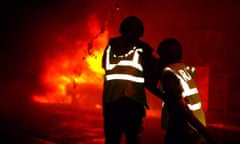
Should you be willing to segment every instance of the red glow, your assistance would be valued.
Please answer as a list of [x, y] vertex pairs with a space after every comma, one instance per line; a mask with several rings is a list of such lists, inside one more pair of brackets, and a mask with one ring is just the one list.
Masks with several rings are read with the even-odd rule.
[[[76, 40], [76, 46], [74, 54], [70, 54], [65, 52], [46, 58], [44, 62], [44, 71], [41, 76], [41, 82], [44, 88], [44, 92], [40, 92], [43, 94], [36, 94], [32, 96], [33, 100], [40, 103], [60, 103], [69, 104], [73, 103], [73, 99], [81, 103], [79, 98], [86, 94], [82, 91], [86, 92], [87, 86], [91, 85], [91, 90], [88, 90], [89, 92], [102, 86], [102, 77], [104, 72], [101, 66], [101, 59], [103, 51], [107, 43], [108, 37], [108, 31], [102, 32], [104, 33], [99, 33], [100, 25], [96, 18], [92, 17], [88, 20], [89, 33], [94, 36], [98, 35], [92, 42], [91, 53], [88, 46], [89, 41], [85, 41], [80, 39]], [[100, 104], [96, 104], [95, 108], [100, 108]], [[66, 45], [71, 49], [71, 46]]]
[[201, 100], [203, 107], [204, 111], [206, 112], [208, 109], [208, 105], [209, 89], [209, 66], [197, 66], [196, 69], [196, 82], [199, 89], [200, 97], [201, 95]]
[[[95, 109], [101, 109], [101, 92], [103, 84], [103, 77], [104, 71], [101, 67], [101, 60], [103, 52], [109, 38], [109, 34], [107, 30], [102, 33], [100, 33], [101, 26], [98, 20], [94, 17], [90, 17], [88, 21], [88, 33], [92, 36], [90, 40], [76, 39], [73, 42], [75, 44], [73, 48], [72, 40], [65, 39], [61, 36], [57, 36], [58, 40], [64, 43], [64, 46], [71, 52], [59, 52], [55, 55], [53, 55], [44, 59], [44, 69], [42, 74], [40, 77], [41, 83], [43, 86], [43, 90], [35, 93], [32, 97], [33, 101], [38, 103], [59, 104], [71, 104], [75, 103], [79, 106], [87, 107], [90, 106]], [[208, 99], [209, 68], [210, 67], [197, 67], [197, 72], [196, 77], [200, 92], [203, 104], [204, 110], [207, 111]], [[152, 109], [148, 110], [148, 116], [155, 117], [160, 117], [161, 101], [162, 100], [156, 99], [156, 101], [153, 97], [149, 97], [150, 105], [158, 105]], [[92, 42], [92, 49], [89, 50], [89, 42]], [[152, 94], [146, 93], [150, 96]]]

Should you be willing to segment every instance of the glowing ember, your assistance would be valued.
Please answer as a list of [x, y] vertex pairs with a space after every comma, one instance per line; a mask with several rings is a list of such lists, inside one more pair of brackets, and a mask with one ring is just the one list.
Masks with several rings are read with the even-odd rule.
[[[33, 99], [35, 102], [46, 103], [62, 103], [69, 104], [73, 102], [73, 100], [79, 99], [84, 93], [82, 94], [80, 89], [86, 89], [86, 85], [91, 85], [97, 88], [102, 87], [103, 77], [104, 72], [101, 66], [101, 60], [104, 49], [107, 43], [108, 37], [108, 31], [106, 31], [99, 33], [100, 26], [97, 20], [91, 17], [89, 24], [89, 30], [91, 34], [97, 36], [93, 39], [91, 43], [91, 47], [88, 46], [89, 41], [85, 42], [81, 40], [76, 40], [76, 44], [81, 45], [72, 56], [67, 53], [63, 53], [50, 59], [45, 59], [45, 68], [44, 72], [41, 77], [41, 81], [43, 85], [44, 89], [43, 94], [37, 94], [33, 95]], [[95, 104], [97, 109], [101, 108], [101, 105]]]

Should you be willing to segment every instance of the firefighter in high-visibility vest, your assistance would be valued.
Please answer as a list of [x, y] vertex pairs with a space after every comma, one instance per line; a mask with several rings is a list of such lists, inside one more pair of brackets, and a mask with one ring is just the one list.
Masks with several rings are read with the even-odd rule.
[[181, 43], [177, 40], [173, 38], [167, 38], [160, 42], [157, 51], [160, 57], [161, 62], [164, 66], [162, 72], [160, 89], [164, 94], [165, 98], [162, 109], [162, 127], [166, 132], [164, 139], [164, 144], [201, 144], [209, 142], [214, 143], [217, 141], [213, 140], [206, 128], [206, 121], [204, 112], [202, 106], [198, 88], [197, 87], [193, 75], [195, 72], [195, 68], [189, 66], [182, 62], [182, 48]]
[[123, 134], [125, 134], [126, 142], [128, 144], [135, 144], [140, 143], [140, 137], [143, 130], [143, 119], [145, 115], [145, 108], [148, 108], [148, 104], [145, 92], [145, 87], [155, 94], [159, 94], [160, 90], [153, 87], [156, 83], [156, 78], [154, 79], [155, 74], [154, 69], [157, 67], [155, 66], [157, 59], [153, 57], [152, 53], [153, 51], [152, 47], [148, 44], [140, 39], [144, 33], [144, 29], [142, 21], [137, 17], [133, 16], [129, 16], [124, 19], [120, 25], [119, 31], [121, 35], [117, 37], [110, 38], [109, 42], [104, 52], [102, 59], [102, 66], [105, 71], [104, 80], [103, 97], [103, 112], [104, 124], [105, 144], [120, 144], [121, 138]]

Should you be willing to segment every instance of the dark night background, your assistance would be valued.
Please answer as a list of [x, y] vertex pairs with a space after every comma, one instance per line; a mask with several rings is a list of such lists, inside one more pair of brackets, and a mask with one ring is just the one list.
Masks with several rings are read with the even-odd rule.
[[193, 1], [187, 0], [130, 0], [121, 0], [117, 1], [109, 0], [61, 0], [9, 1], [4, 0], [0, 2], [1, 15], [1, 58], [0, 62], [1, 66], [0, 77], [1, 82], [0, 105], [1, 116], [5, 119], [16, 116], [20, 121], [22, 113], [27, 113], [33, 104], [30, 97], [40, 86], [39, 81], [39, 76], [43, 70], [43, 61], [46, 56], [50, 57], [69, 50], [61, 45], [57, 39], [59, 35], [67, 38], [69, 43], [74, 42], [75, 39], [81, 39], [86, 40], [90, 38], [89, 33], [85, 30], [87, 26], [87, 20], [90, 15], [95, 14], [99, 21], [103, 21], [108, 12], [111, 10], [116, 2], [120, 5], [120, 9], [122, 13], [117, 20], [110, 23], [111, 29], [111, 36], [117, 35], [119, 21], [123, 16], [134, 15], [138, 16], [142, 19], [145, 26], [145, 34], [143, 38], [145, 40], [156, 49], [159, 41], [167, 37], [175, 37], [181, 41], [184, 49], [184, 61], [192, 65], [199, 66], [206, 66], [210, 68], [209, 79], [209, 97], [208, 108], [210, 112], [216, 112], [224, 121], [238, 125], [240, 120], [240, 89], [239, 85], [240, 75], [239, 61], [240, 51], [240, 2], [236, 0], [197, 0]]

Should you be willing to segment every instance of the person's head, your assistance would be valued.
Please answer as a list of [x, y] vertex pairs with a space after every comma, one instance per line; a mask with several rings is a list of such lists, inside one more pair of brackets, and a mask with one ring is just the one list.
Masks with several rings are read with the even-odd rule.
[[137, 38], [139, 38], [143, 36], [144, 34], [144, 27], [142, 22], [138, 17], [134, 16], [129, 16], [125, 18], [120, 25], [119, 33], [123, 35], [124, 36], [132, 37]]
[[160, 42], [160, 43], [158, 47], [157, 52], [159, 54], [161, 61], [165, 64], [170, 64], [180, 62], [182, 58], [182, 48], [181, 44], [177, 39], [173, 38], [167, 38]]

